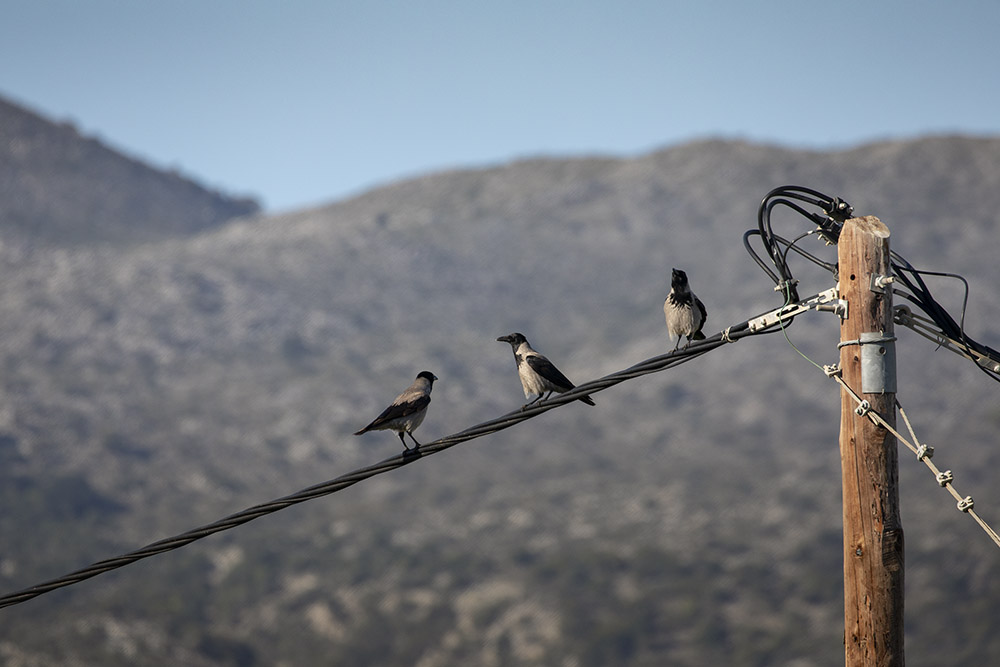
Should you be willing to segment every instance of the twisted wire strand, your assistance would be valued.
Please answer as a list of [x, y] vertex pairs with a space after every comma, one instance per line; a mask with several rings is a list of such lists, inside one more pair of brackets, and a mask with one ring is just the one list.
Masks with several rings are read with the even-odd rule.
[[[872, 422], [888, 430], [897, 440], [901, 442], [923, 462], [939, 481], [939, 485], [947, 489], [958, 502], [959, 511], [969, 514], [999, 548], [1000, 546], [1000, 537], [985, 520], [978, 515], [973, 508], [973, 502], [971, 497], [962, 498], [951, 482], [951, 477], [942, 477], [941, 472], [931, 460], [931, 453], [926, 451], [922, 453], [920, 444], [903, 409], [897, 398], [895, 403], [913, 439], [912, 443], [887, 421], [882, 415], [872, 408], [868, 407], [865, 413]], [[860, 407], [865, 402], [843, 379], [838, 373], [829, 375], [838, 382]]]
[[292, 494], [242, 510], [216, 521], [174, 536], [157, 541], [122, 555], [99, 561], [63, 576], [0, 597], [0, 608], [16, 605], [52, 591], [75, 584], [146, 558], [174, 550], [211, 535], [240, 526], [256, 519], [297, 504], [335, 493], [367, 479], [391, 471], [462, 443], [506, 429], [558, 407], [632, 379], [665, 370], [699, 357], [719, 347], [748, 336], [771, 333], [773, 329], [750, 330], [748, 320], [704, 340], [693, 342], [687, 347], [648, 359], [622, 370], [578, 386], [572, 390], [535, 404], [528, 408], [512, 412], [393, 456], [380, 462], [353, 471], [328, 481], [308, 487]]

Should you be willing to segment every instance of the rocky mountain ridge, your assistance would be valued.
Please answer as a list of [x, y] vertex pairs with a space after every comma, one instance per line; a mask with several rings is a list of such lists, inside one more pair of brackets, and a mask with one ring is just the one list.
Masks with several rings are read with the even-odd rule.
[[187, 235], [215, 227], [229, 219], [259, 212], [260, 206], [250, 197], [237, 198], [209, 190], [179, 173], [155, 169], [108, 146], [99, 139], [82, 136], [73, 124], [54, 122], [10, 100], [0, 97], [0, 233], [7, 239], [14, 237], [30, 242], [54, 245], [73, 245], [103, 243], [136, 243]]
[[[423, 368], [440, 377], [420, 439], [432, 440], [523, 404], [510, 353], [495, 337], [519, 329], [577, 383], [629, 366], [668, 349], [661, 309], [672, 267], [684, 268], [709, 311], [707, 330], [714, 332], [781, 304], [769, 281], [747, 257], [741, 241], [765, 192], [792, 182], [840, 196], [890, 225], [892, 247], [919, 267], [963, 273], [974, 289], [965, 323], [975, 337], [995, 347], [1000, 340], [994, 247], [1000, 198], [1000, 139], [931, 137], [831, 152], [803, 151], [731, 141], [698, 141], [631, 159], [537, 159], [413, 178], [326, 206], [281, 215], [242, 218], [203, 233], [119, 248], [97, 245], [41, 248], [6, 239], [0, 250], [5, 279], [0, 287], [0, 454], [5, 512], [0, 521], [0, 583], [11, 591], [395, 454], [399, 442], [389, 434], [352, 435]], [[837, 388], [776, 334], [738, 342], [681, 367], [597, 393], [595, 408], [575, 404], [345, 491], [3, 612], [0, 654], [9, 664], [304, 664], [324, 658], [339, 664], [768, 664], [831, 665], [843, 663]], [[996, 610], [992, 546], [915, 462], [900, 457], [907, 549], [907, 626], [910, 663], [989, 662], [1000, 650], [987, 621]], [[902, 330], [899, 343], [900, 401], [986, 517], [998, 506], [995, 386], [969, 364]], [[824, 364], [836, 356], [837, 326], [821, 316], [800, 319], [787, 333], [801, 351]], [[794, 263], [802, 295], [831, 287], [833, 276], [805, 262]], [[931, 284], [950, 311], [960, 313], [962, 292], [950, 280]], [[777, 231], [790, 238], [810, 227], [792, 214], [776, 216]], [[808, 250], [830, 257], [834, 250], [808, 238]]]

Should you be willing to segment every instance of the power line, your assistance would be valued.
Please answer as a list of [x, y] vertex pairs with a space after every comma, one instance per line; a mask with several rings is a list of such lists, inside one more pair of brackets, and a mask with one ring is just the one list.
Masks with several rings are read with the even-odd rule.
[[827, 376], [837, 381], [858, 405], [855, 411], [859, 416], [867, 416], [873, 423], [886, 429], [899, 441], [903, 443], [917, 458], [927, 466], [940, 486], [947, 489], [957, 502], [957, 509], [970, 515], [999, 548], [1000, 546], [1000, 536], [973, 510], [974, 502], [971, 496], [962, 497], [953, 486], [954, 476], [950, 470], [941, 472], [931, 460], [935, 449], [928, 445], [920, 443], [906, 414], [899, 401], [895, 399], [895, 406], [899, 411], [912, 438], [912, 442], [905, 437], [886, 419], [844, 381], [839, 365], [832, 365], [822, 368]]
[[[560, 406], [632, 379], [674, 367], [742, 338], [782, 330], [799, 314], [811, 309], [833, 310], [828, 291], [799, 302], [795, 282], [787, 262], [789, 249], [820, 266], [836, 272], [836, 265], [825, 262], [798, 247], [798, 240], [816, 232], [829, 244], [836, 244], [843, 222], [852, 214], [853, 208], [844, 201], [800, 186], [783, 186], [773, 190], [762, 200], [758, 213], [758, 229], [747, 232], [743, 237], [744, 245], [756, 263], [769, 275], [785, 298], [781, 308], [730, 327], [707, 339], [691, 343], [688, 347], [651, 358], [623, 370], [578, 386], [571, 391], [423, 445], [374, 464], [270, 502], [254, 506], [193, 530], [155, 542], [132, 552], [101, 561], [61, 577], [0, 597], [0, 608], [11, 606], [152, 556], [174, 550], [210, 535], [230, 529], [296, 504], [335, 493], [367, 479], [396, 469], [459, 444], [506, 429]], [[917, 270], [898, 254], [893, 253], [893, 266], [900, 281], [912, 294], [894, 290], [920, 307], [942, 331], [958, 342], [970, 358], [985, 358], [1000, 363], [1000, 353], [967, 337], [964, 330], [965, 306], [959, 323], [933, 298], [920, 275], [948, 275], [966, 281], [959, 276]], [[790, 242], [774, 233], [771, 227], [771, 214], [778, 205], [789, 208], [815, 223], [818, 228]], [[778, 273], [772, 272], [752, 249], [749, 239], [758, 235]], [[821, 208], [822, 213], [810, 213], [794, 201]], [[1000, 374], [983, 366], [987, 374], [997, 380]]]
[[[838, 265], [821, 260], [796, 245], [802, 236], [791, 242], [773, 232], [771, 217], [775, 209], [780, 206], [791, 210], [816, 225], [814, 231], [830, 246], [838, 243], [843, 224], [853, 213], [853, 207], [843, 200], [802, 186], [786, 185], [774, 189], [763, 198], [758, 209], [758, 227], [745, 233], [743, 239], [745, 248], [755, 262], [776, 285], [776, 290], [794, 301], [798, 299], [795, 289], [797, 283], [787, 262], [789, 249], [837, 276]], [[969, 281], [957, 274], [917, 269], [896, 251], [890, 251], [893, 277], [899, 286], [892, 289], [893, 293], [911, 302], [925, 313], [942, 338], [954, 343], [954, 350], [974, 361], [979, 369], [992, 379], [1000, 382], [1000, 352], [969, 337], [965, 330], [965, 318], [969, 295]], [[964, 292], [961, 315], [958, 321], [934, 298], [922, 276], [935, 276], [956, 279], [964, 284]], [[750, 241], [752, 237], [758, 237], [775, 270], [770, 268], [753, 248]], [[814, 206], [819, 211], [809, 211], [804, 206]], [[912, 319], [903, 323], [911, 326]]]
[[163, 539], [122, 555], [96, 562], [89, 566], [52, 580], [0, 597], [0, 608], [16, 605], [52, 591], [69, 586], [149, 557], [174, 550], [211, 535], [228, 530], [294, 505], [335, 493], [367, 479], [399, 468], [464, 442], [501, 431], [586, 395], [595, 393], [629, 380], [668, 369], [694, 359], [728, 343], [750, 336], [773, 332], [775, 325], [751, 330], [748, 320], [706, 339], [694, 342], [687, 347], [648, 359], [623, 370], [578, 386], [572, 390], [531, 406], [476, 425], [376, 463], [272, 501], [251, 507], [216, 521], [169, 538]]

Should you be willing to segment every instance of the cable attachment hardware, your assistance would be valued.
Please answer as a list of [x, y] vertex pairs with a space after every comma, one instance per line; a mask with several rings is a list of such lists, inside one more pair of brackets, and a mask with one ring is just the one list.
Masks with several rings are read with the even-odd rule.
[[859, 339], [841, 341], [838, 345], [838, 350], [847, 346], [857, 345], [861, 347], [862, 394], [874, 394], [896, 393], [896, 373], [895, 336], [885, 336], [882, 332], [862, 332]]
[[936, 475], [936, 479], [940, 487], [944, 487], [949, 484], [954, 480], [954, 476], [951, 470], [945, 470], [947, 471], [940, 472]]
[[841, 376], [842, 370], [839, 364], [832, 364], [828, 365], [824, 365], [822, 368], [827, 377], [837, 377]]
[[912, 310], [906, 305], [895, 305], [893, 308], [893, 315], [894, 323], [910, 327], [913, 327], [913, 317]]
[[828, 246], [837, 244], [844, 223], [853, 213], [853, 207], [838, 197], [833, 197], [828, 206], [822, 206], [827, 216], [810, 216], [817, 225], [824, 241]]
[[934, 321], [921, 315], [913, 313], [909, 306], [901, 305], [893, 308], [894, 322], [907, 327], [938, 346], [974, 361], [981, 367], [992, 373], [1000, 373], [1000, 363], [989, 355], [973, 349], [964, 342], [946, 336]]
[[869, 401], [865, 399], [861, 401], [857, 408], [856, 407], [855, 412], [858, 416], [863, 417], [867, 415], [871, 410], [871, 405]]
[[922, 461], [926, 458], [929, 459], [933, 457], [934, 451], [934, 447], [925, 444], [921, 444], [917, 450], [916, 455], [918, 461]]
[[[810, 298], [800, 302], [787, 305], [759, 316], [749, 321], [748, 326], [751, 331], [756, 332], [784, 322], [790, 321], [798, 315], [810, 310], [822, 310], [841, 313], [841, 318], [846, 318], [847, 308], [847, 302], [839, 299], [839, 292], [837, 287], [832, 287]], [[842, 307], [842, 311], [837, 309]]]
[[971, 496], [967, 496], [963, 499], [957, 503], [957, 507], [961, 512], [967, 513], [974, 508], [974, 501]]
[[829, 303], [816, 305], [815, 310], [822, 312], [831, 312], [839, 316], [841, 320], [847, 319], [848, 311], [848, 301], [841, 299], [837, 299]]
[[837, 197], [833, 197], [830, 207], [826, 211], [829, 216], [836, 221], [842, 223], [849, 219], [853, 214], [854, 208], [847, 202]]
[[791, 279], [789, 280], [781, 281], [774, 287], [773, 291], [778, 292], [782, 294], [786, 294], [788, 290], [793, 289], [798, 285], [799, 281], [796, 279]]
[[870, 277], [870, 283], [869, 287], [871, 291], [876, 293], [887, 294], [890, 288], [889, 285], [896, 281], [892, 275], [880, 275], [872, 274]]

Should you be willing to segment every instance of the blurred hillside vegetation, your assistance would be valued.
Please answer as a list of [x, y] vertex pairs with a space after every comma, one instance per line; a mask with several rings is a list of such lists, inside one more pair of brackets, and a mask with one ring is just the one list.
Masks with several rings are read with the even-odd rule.
[[[709, 333], [780, 305], [780, 298], [741, 246], [762, 196], [790, 182], [840, 196], [890, 226], [892, 247], [919, 268], [962, 273], [973, 286], [965, 326], [978, 341], [1000, 345], [1000, 295], [996, 259], [1000, 202], [1000, 138], [939, 135], [818, 152], [712, 138], [632, 157], [546, 158], [437, 173], [385, 185], [351, 199], [275, 216], [261, 215], [254, 200], [213, 192], [182, 176], [153, 169], [69, 128], [0, 100], [0, 545], [0, 588], [11, 592], [396, 454], [399, 442], [388, 432], [351, 437], [423, 369], [440, 377], [419, 439], [425, 442], [517, 408], [524, 402], [509, 350], [494, 338], [518, 330], [579, 384], [668, 350], [661, 309], [672, 267], [683, 268], [709, 311]], [[791, 349], [781, 334], [739, 341], [683, 366], [597, 393], [593, 409], [576, 403], [347, 490], [0, 612], [0, 662], [10, 665], [560, 665], [838, 665], [843, 663], [841, 515], [837, 387]], [[1000, 614], [996, 548], [905, 451], [900, 464], [906, 559], [907, 658], [910, 665], [1000, 663], [1000, 640], [990, 622]], [[899, 397], [923, 439], [988, 521], [1000, 523], [999, 389], [969, 363], [902, 329], [898, 335]], [[837, 324], [830, 315], [808, 314], [788, 329], [792, 342], [820, 364], [836, 360]], [[829, 288], [835, 279], [820, 268], [792, 258], [803, 296]], [[958, 282], [934, 279], [930, 287], [952, 313], [962, 312]], [[779, 211], [775, 231], [790, 239], [809, 229], [801, 218]], [[809, 237], [803, 247], [830, 260], [836, 252]]]

